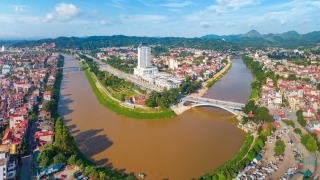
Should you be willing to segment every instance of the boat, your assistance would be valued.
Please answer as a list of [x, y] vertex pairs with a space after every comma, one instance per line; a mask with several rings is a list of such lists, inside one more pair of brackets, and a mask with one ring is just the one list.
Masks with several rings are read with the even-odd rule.
[[144, 178], [145, 178], [145, 177], [144, 173], [141, 173], [140, 171], [139, 176], [139, 177]]

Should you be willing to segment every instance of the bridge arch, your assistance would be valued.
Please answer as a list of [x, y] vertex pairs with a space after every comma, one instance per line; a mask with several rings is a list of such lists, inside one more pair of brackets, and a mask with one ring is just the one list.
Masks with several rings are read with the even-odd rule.
[[226, 110], [227, 111], [235, 115], [238, 115], [235, 110], [241, 111], [240, 110], [232, 108], [229, 108], [222, 106], [211, 104], [200, 103], [198, 104], [196, 103], [192, 106], [190, 107], [195, 107], [206, 106], [215, 107]]

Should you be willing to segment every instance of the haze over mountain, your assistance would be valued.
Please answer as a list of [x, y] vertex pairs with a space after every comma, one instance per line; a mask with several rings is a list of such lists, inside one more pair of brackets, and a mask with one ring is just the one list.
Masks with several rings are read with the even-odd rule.
[[316, 31], [305, 34], [300, 34], [295, 31], [289, 31], [284, 33], [278, 34], [261, 34], [257, 31], [256, 30], [252, 30], [244, 34], [232, 35], [225, 35], [221, 36], [213, 34], [203, 36], [200, 38], [204, 40], [217, 39], [224, 40], [230, 42], [238, 43], [243, 45], [252, 46], [268, 46], [289, 47], [295, 47], [302, 46], [315, 45], [316, 43], [320, 43], [320, 31]]

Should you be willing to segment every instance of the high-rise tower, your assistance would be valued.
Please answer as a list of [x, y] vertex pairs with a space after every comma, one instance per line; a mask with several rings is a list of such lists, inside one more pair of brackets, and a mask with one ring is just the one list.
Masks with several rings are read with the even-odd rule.
[[138, 48], [138, 66], [136, 67], [140, 68], [149, 67], [151, 66], [151, 48], [146, 44], [148, 43], [141, 43]]

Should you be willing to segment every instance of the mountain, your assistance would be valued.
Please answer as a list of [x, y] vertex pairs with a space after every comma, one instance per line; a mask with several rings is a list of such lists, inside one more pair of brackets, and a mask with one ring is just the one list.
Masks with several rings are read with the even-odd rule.
[[270, 46], [281, 47], [292, 48], [296, 48], [300, 46], [307, 46], [314, 45], [318, 43], [320, 43], [320, 31], [315, 31], [310, 33], [304, 34], [300, 34], [295, 31], [290, 31], [280, 34], [269, 34], [263, 35], [259, 33], [259, 32], [255, 30], [252, 30], [245, 34], [233, 35], [223, 35], [221, 36], [212, 34], [203, 36], [200, 38], [204, 40], [217, 39], [224, 40], [229, 42], [238, 43], [242, 45], [251, 46], [262, 46], [266, 47]]
[[179, 47], [184, 47], [202, 49], [211, 49], [219, 51], [222, 50], [224, 51], [229, 50], [239, 50], [245, 48], [238, 44], [221, 40], [211, 39], [207, 40], [203, 40], [199, 38], [192, 38], [170, 37], [164, 37], [160, 38], [156, 37], [141, 37], [133, 36], [115, 35], [113, 36], [92, 36], [83, 38], [75, 37], [60, 37], [53, 39], [45, 39], [34, 41], [22, 41], [13, 45], [13, 47], [30, 47], [39, 46], [45, 43], [49, 44], [54, 42], [56, 48], [69, 48], [85, 50], [93, 50], [98, 48], [107, 47], [132, 46], [136, 46], [143, 42], [154, 45], [158, 44], [166, 46]]
[[261, 37], [262, 36], [259, 32], [255, 30], [252, 30], [247, 33], [242, 36], [249, 37]]

